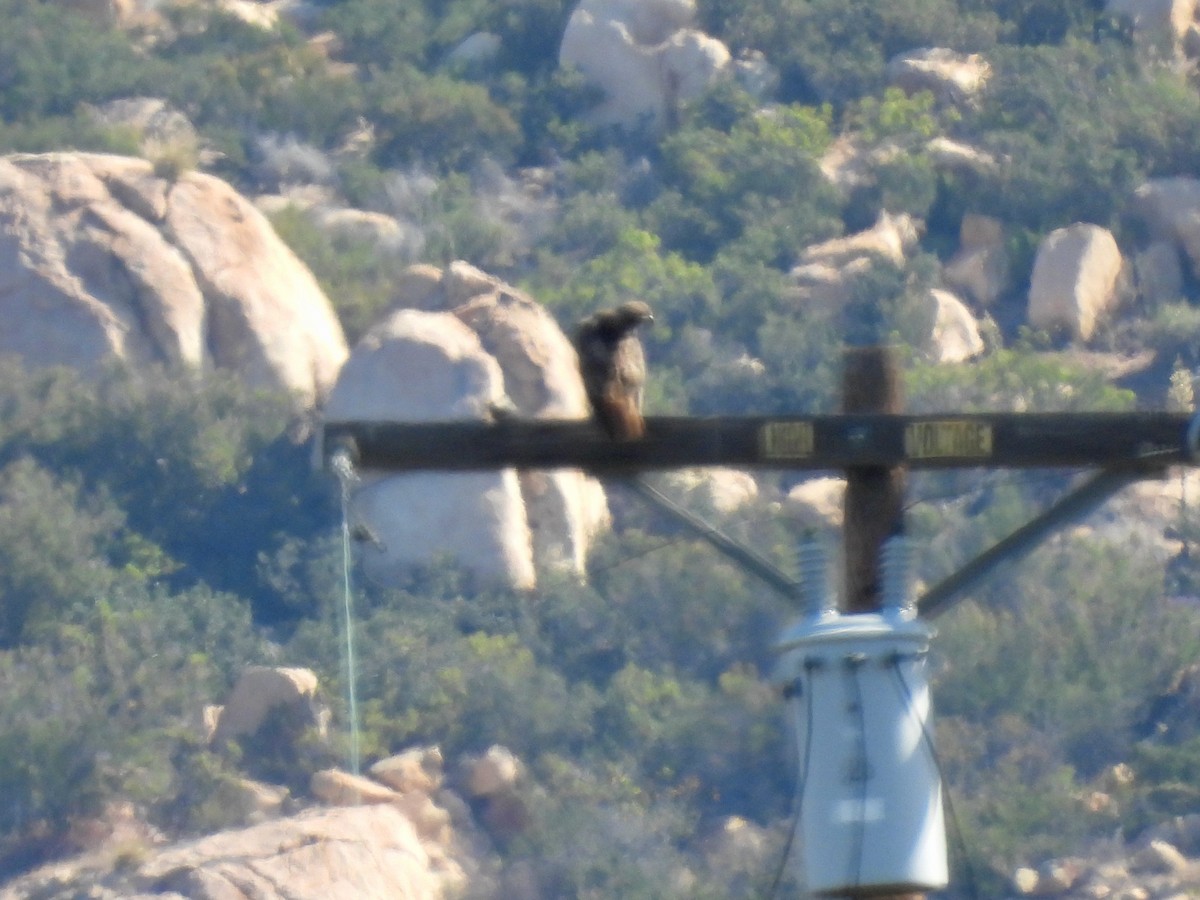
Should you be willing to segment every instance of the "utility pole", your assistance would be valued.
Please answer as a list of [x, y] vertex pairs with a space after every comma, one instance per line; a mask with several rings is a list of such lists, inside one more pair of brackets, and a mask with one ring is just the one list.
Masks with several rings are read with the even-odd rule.
[[[844, 524], [845, 594], [843, 611], [852, 613], [877, 611], [881, 604], [880, 568], [881, 550], [885, 542], [901, 531], [906, 476], [903, 466], [870, 465], [846, 468], [847, 483], [844, 504]], [[900, 375], [894, 352], [889, 347], [875, 345], [847, 348], [844, 354], [842, 405], [844, 414], [900, 414], [903, 407], [903, 393]], [[869, 425], [863, 424], [859, 435], [849, 435], [865, 444], [873, 440]]]
[[[903, 526], [903, 510], [906, 474], [903, 466], [859, 466], [846, 468], [843, 535], [845, 584], [843, 613], [864, 613], [878, 611], [882, 604], [881, 577], [881, 552], [886, 540], [900, 534]], [[842, 411], [846, 414], [901, 414], [904, 404], [902, 383], [895, 352], [885, 345], [848, 347], [844, 353], [842, 392]], [[885, 900], [923, 900], [925, 894], [911, 893], [865, 894], [855, 893], [852, 897]], [[865, 424], [860, 438], [865, 443], [873, 438]]]
[[[615, 444], [591, 422], [506, 419], [495, 421], [414, 422], [357, 421], [324, 423], [322, 455], [327, 465], [341, 453], [355, 466], [395, 472], [579, 468], [595, 474], [629, 478], [649, 470], [704, 466], [845, 471], [847, 480], [844, 526], [845, 589], [841, 611], [847, 620], [878, 610], [882, 604], [881, 551], [885, 543], [902, 531], [905, 478], [907, 469], [1099, 467], [1098, 474], [939, 585], [917, 603], [922, 615], [938, 615], [999, 562], [1024, 554], [1065, 523], [1100, 504], [1127, 483], [1161, 474], [1169, 465], [1200, 465], [1200, 416], [1170, 412], [1088, 413], [979, 413], [903, 414], [901, 380], [894, 352], [883, 346], [858, 346], [845, 351], [841, 413], [835, 415], [720, 417], [648, 417], [644, 439]], [[697, 525], [693, 529], [787, 595], [794, 587], [767, 563], [709, 529]], [[888, 887], [856, 889], [850, 896], [859, 900], [923, 900], [910, 886], [932, 883], [904, 881]]]

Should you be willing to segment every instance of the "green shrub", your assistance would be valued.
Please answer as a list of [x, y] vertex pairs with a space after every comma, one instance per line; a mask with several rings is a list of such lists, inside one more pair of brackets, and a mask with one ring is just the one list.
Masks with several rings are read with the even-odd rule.
[[463, 169], [486, 158], [506, 163], [513, 159], [521, 143], [520, 130], [510, 111], [496, 104], [482, 86], [440, 75], [427, 75], [413, 69], [404, 69], [379, 75], [366, 86], [376, 138], [373, 160], [382, 167], [400, 167], [413, 164], [423, 164], [437, 171], [447, 172]]
[[[834, 191], [817, 169], [817, 159], [830, 143], [830, 109], [794, 105], [776, 107], [739, 118], [726, 131], [712, 127], [699, 118], [706, 108], [702, 103], [697, 106], [696, 121], [686, 121], [685, 126], [663, 140], [661, 175], [668, 192], [647, 210], [648, 219], [663, 235], [678, 233], [677, 244], [667, 246], [699, 261], [708, 262], [723, 243], [735, 240], [751, 227], [768, 227], [780, 232], [780, 239], [787, 242], [787, 259], [807, 244], [835, 235], [840, 226], [836, 216], [837, 200]], [[773, 263], [780, 253], [772, 252], [769, 261]]]
[[99, 27], [82, 15], [64, 14], [53, 4], [20, 0], [4, 0], [0, 5], [0, 16], [6, 24], [0, 36], [0, 57], [6, 61], [0, 80], [0, 121], [29, 124], [46, 117], [65, 119], [74, 115], [81, 103], [98, 103], [118, 97], [149, 92], [162, 72], [154, 62], [138, 51], [127, 35], [114, 29]]
[[72, 819], [95, 813], [111, 800], [127, 800], [160, 810], [162, 824], [171, 824], [180, 813], [171, 797], [183, 792], [198, 804], [207, 801], [205, 784], [181, 783], [180, 754], [187, 755], [198, 739], [189, 733], [204, 706], [222, 697], [256, 648], [246, 603], [201, 589], [175, 594], [122, 580], [101, 590], [97, 584], [33, 633], [20, 648], [0, 651], [0, 675], [13, 700], [0, 706], [0, 787], [6, 800], [0, 809], [0, 853], [29, 832], [61, 833]]
[[952, 411], [1118, 411], [1131, 409], [1135, 400], [1133, 392], [1113, 386], [1101, 372], [1078, 365], [1069, 355], [1038, 352], [1018, 347], [996, 352], [975, 361], [953, 366], [917, 365], [906, 372], [909, 405], [913, 412]]
[[368, 240], [346, 235], [332, 235], [320, 228], [304, 210], [289, 207], [271, 217], [272, 227], [311, 270], [334, 307], [348, 343], [352, 345], [376, 322], [396, 299], [396, 281], [407, 260]]

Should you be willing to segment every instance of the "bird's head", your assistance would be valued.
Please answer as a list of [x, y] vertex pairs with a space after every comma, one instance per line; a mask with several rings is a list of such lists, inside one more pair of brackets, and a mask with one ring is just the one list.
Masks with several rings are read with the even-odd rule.
[[639, 300], [625, 302], [615, 310], [615, 315], [619, 323], [626, 328], [632, 328], [647, 322], [654, 322], [654, 316], [648, 304]]

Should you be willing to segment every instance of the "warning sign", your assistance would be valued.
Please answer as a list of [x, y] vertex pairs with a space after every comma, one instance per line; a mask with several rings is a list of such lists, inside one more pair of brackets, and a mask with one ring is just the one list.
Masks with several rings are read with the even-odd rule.
[[993, 435], [990, 423], [973, 420], [944, 420], [909, 424], [905, 431], [905, 454], [909, 459], [966, 458], [986, 458], [991, 456], [993, 448]]
[[774, 459], [798, 459], [810, 457], [814, 450], [814, 428], [810, 421], [790, 421], [788, 422], [770, 422], [763, 425], [758, 436], [763, 458]]

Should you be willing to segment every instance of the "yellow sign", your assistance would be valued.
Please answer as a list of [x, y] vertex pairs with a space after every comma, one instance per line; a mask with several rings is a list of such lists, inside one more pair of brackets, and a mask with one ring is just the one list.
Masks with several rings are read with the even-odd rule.
[[968, 420], [946, 420], [910, 424], [905, 431], [905, 453], [909, 459], [928, 459], [957, 457], [984, 458], [992, 456], [993, 436], [991, 423]]
[[794, 459], [810, 457], [814, 449], [814, 431], [812, 423], [807, 421], [796, 421], [792, 422], [769, 422], [760, 429], [759, 439], [762, 455], [770, 459]]

